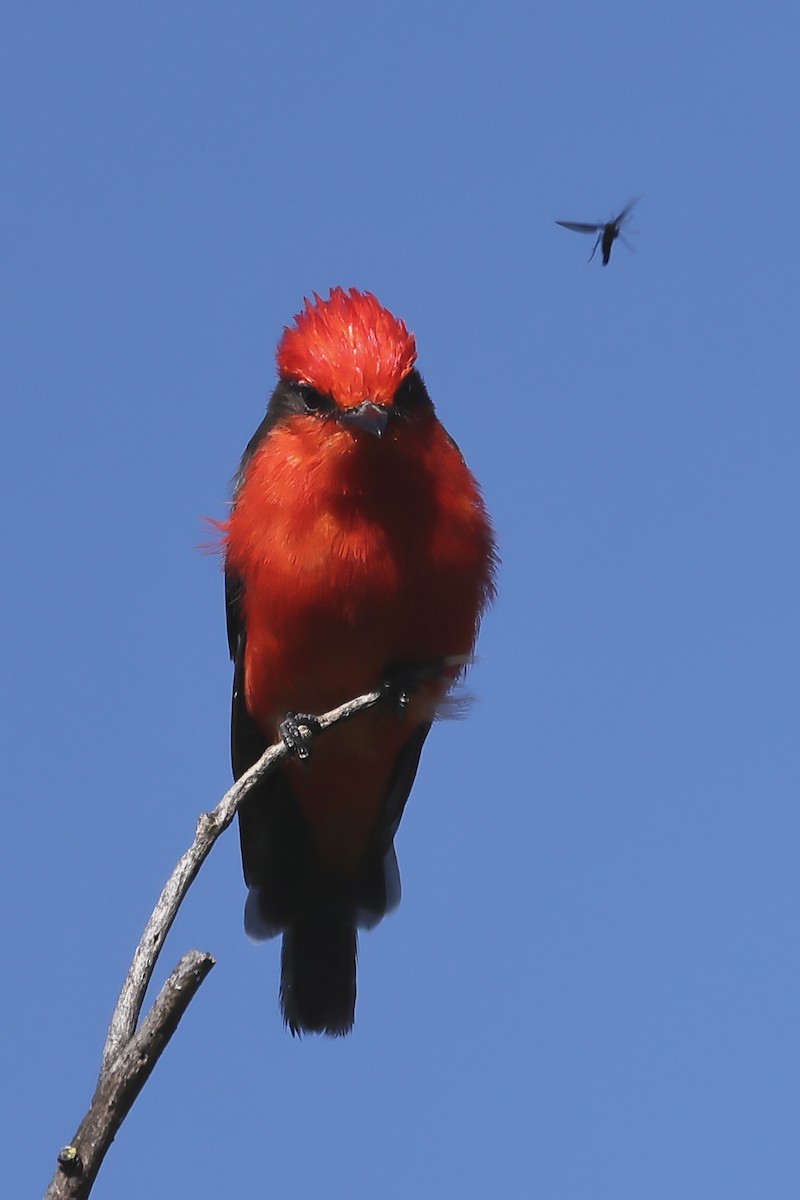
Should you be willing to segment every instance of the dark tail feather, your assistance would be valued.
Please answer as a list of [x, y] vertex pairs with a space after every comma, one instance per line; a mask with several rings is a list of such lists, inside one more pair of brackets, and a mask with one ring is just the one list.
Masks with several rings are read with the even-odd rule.
[[284, 932], [282, 945], [280, 999], [284, 1019], [292, 1034], [309, 1032], [340, 1036], [347, 1034], [353, 1026], [356, 994], [356, 967], [357, 935], [355, 927], [339, 914], [319, 910], [294, 922]]

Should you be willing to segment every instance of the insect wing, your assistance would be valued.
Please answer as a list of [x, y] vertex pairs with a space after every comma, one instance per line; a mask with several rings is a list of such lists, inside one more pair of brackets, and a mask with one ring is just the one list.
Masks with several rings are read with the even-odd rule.
[[638, 200], [638, 196], [628, 204], [619, 214], [612, 223], [616, 228], [618, 230], [627, 217]]
[[597, 233], [603, 229], [603, 224], [593, 224], [559, 221], [554, 222], [562, 227], [573, 231], [591, 234]]

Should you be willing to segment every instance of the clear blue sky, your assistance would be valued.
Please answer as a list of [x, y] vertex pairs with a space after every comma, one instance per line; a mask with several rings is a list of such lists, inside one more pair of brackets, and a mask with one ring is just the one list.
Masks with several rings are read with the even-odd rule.
[[[200, 552], [205, 516], [224, 516], [230, 476], [274, 386], [274, 343], [307, 294], [338, 284], [372, 290], [416, 332], [422, 369], [441, 416], [483, 484], [504, 559], [498, 601], [484, 628], [468, 717], [435, 729], [397, 842], [405, 893], [400, 910], [361, 942], [357, 1028], [348, 1041], [291, 1040], [277, 1016], [278, 943], [254, 948], [241, 932], [243, 892], [235, 831], [217, 845], [170, 936], [159, 980], [187, 948], [209, 949], [218, 961], [110, 1152], [94, 1193], [98, 1200], [154, 1196], [541, 1197], [545, 1200], [674, 1200], [794, 1197], [800, 1175], [798, 1013], [800, 600], [798, 338], [798, 9], [794, 3], [433, 4], [29, 3], [7, 10], [0, 56], [6, 91], [2, 382], [6, 586], [1, 590], [5, 769], [3, 1075], [12, 1102], [2, 1185], [7, 1196], [38, 1195], [90, 1099], [108, 1019], [132, 950], [165, 876], [229, 781], [227, 663], [219, 561]], [[592, 242], [553, 223], [607, 219], [638, 194], [629, 250], [617, 244], [609, 268], [585, 264]]]

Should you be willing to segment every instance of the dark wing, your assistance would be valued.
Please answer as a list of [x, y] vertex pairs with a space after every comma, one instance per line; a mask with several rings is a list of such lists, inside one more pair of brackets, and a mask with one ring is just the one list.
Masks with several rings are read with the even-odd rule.
[[240, 613], [242, 587], [241, 580], [231, 572], [226, 572], [225, 583], [227, 625], [229, 646], [234, 666], [231, 723], [231, 753], [234, 778], [238, 778], [261, 757], [268, 744], [265, 738], [247, 710], [244, 693], [244, 654], [246, 641], [244, 627]]
[[423, 746], [431, 726], [429, 722], [416, 728], [398, 754], [379, 824], [353, 890], [357, 925], [368, 929], [379, 923], [383, 916], [398, 906], [401, 896], [401, 882], [393, 842], [409, 795], [415, 779]]
[[[276, 773], [255, 786], [241, 804], [238, 813], [243, 872], [253, 900], [245, 909], [245, 929], [257, 940], [274, 935], [286, 926], [296, 905], [296, 884], [293, 875], [293, 855], [279, 852], [282, 846], [308, 843], [308, 835], [300, 826], [299, 815], [284, 778]], [[250, 714], [245, 701], [244, 660], [246, 637], [241, 614], [242, 581], [233, 572], [227, 571], [225, 579], [226, 612], [229, 645], [234, 667], [231, 719], [231, 756], [234, 779], [239, 779], [261, 756], [269, 744]], [[263, 907], [258, 903], [262, 889], [265, 893]]]
[[559, 221], [555, 221], [556, 224], [572, 231], [580, 232], [589, 234], [596, 233], [605, 227], [601, 224], [594, 224]]
[[[238, 779], [261, 755], [267, 746], [266, 740], [250, 716], [244, 700], [244, 656], [246, 636], [241, 610], [244, 583], [240, 577], [226, 566], [225, 575], [225, 597], [227, 632], [230, 657], [234, 664], [234, 673], [231, 724], [231, 753], [234, 778]], [[247, 445], [234, 480], [233, 491], [234, 505], [247, 465], [274, 421], [274, 417], [268, 408], [265, 418]]]

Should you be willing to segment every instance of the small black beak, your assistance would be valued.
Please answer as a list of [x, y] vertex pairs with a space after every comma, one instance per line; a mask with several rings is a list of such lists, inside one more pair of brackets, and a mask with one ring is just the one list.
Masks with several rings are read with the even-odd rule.
[[375, 403], [371, 401], [365, 401], [353, 408], [348, 408], [340, 413], [339, 420], [346, 425], [350, 425], [379, 437], [384, 434], [389, 418], [389, 409], [384, 405]]

